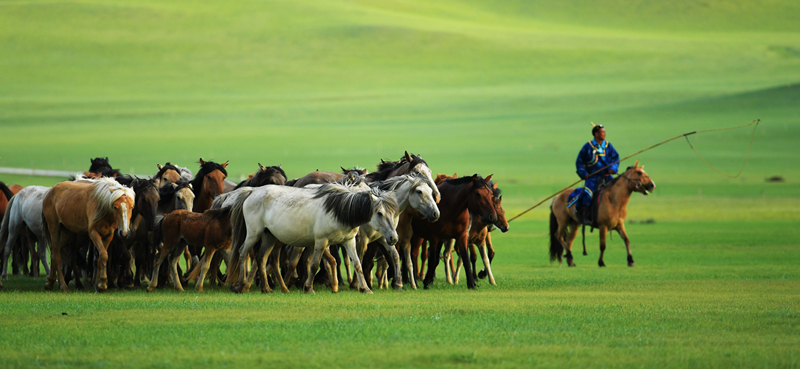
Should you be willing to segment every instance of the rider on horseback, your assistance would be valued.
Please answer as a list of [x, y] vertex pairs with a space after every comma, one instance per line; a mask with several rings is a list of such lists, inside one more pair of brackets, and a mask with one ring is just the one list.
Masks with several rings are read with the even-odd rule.
[[[594, 125], [592, 122], [593, 126], [592, 132], [594, 139], [586, 143], [579, 152], [576, 162], [577, 173], [585, 182], [583, 190], [575, 201], [577, 204], [575, 209], [577, 218], [581, 224], [589, 225], [592, 221], [590, 211], [591, 200], [596, 190], [613, 179], [612, 174], [616, 174], [619, 166], [619, 155], [611, 144], [605, 140], [606, 132], [603, 125]], [[592, 175], [591, 174], [611, 164], [613, 164], [599, 173]]]

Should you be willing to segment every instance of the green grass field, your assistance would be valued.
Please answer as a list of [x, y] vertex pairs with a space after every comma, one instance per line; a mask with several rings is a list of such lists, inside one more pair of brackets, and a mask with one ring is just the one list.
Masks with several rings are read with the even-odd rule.
[[[13, 1], [0, 2], [0, 166], [75, 171], [88, 170], [90, 158], [101, 156], [126, 173], [148, 176], [167, 160], [197, 171], [199, 158], [229, 163], [229, 178], [237, 182], [263, 165], [282, 165], [291, 179], [317, 169], [361, 166], [372, 170], [381, 158], [397, 160], [404, 150], [422, 154], [435, 173], [492, 174], [503, 190], [507, 216], [513, 216], [575, 180], [574, 162], [578, 149], [591, 138], [589, 121], [606, 125], [609, 139], [623, 156], [684, 132], [747, 124], [761, 118], [748, 165], [741, 176], [730, 180], [706, 167], [681, 138], [637, 157], [658, 186], [652, 196], [631, 199], [629, 220], [655, 219], [655, 224], [629, 223], [636, 268], [626, 268], [624, 244], [615, 234], [606, 256], [607, 269], [597, 268], [597, 233], [587, 237], [589, 256], [576, 256], [577, 269], [562, 267], [547, 260], [547, 205], [512, 222], [508, 234], [494, 234], [496, 288], [484, 281], [476, 292], [444, 284], [441, 275], [430, 291], [379, 292], [367, 297], [348, 290], [333, 296], [322, 286], [316, 295], [235, 295], [217, 288], [203, 294], [143, 291], [65, 294], [41, 291], [45, 280], [10, 276], [0, 297], [0, 365], [7, 367], [171, 367], [266, 365], [288, 367], [800, 367], [800, 169], [797, 148], [800, 125], [800, 2], [786, 0], [634, 1], [509, 1], [498, 4], [476, 1], [319, 1], [301, 2]], [[751, 141], [749, 129], [691, 136], [692, 144], [712, 165], [731, 175], [741, 169]], [[3, 183], [53, 185], [59, 178], [2, 175]], [[764, 178], [779, 175], [785, 183], [767, 183]]]

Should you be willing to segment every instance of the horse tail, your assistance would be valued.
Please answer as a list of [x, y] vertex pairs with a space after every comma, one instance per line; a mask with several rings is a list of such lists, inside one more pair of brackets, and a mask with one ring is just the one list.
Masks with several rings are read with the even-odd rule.
[[[4, 252], [9, 234], [9, 224], [11, 216], [13, 206], [15, 198], [12, 197], [8, 202], [5, 214], [0, 225], [0, 260], [3, 260]], [[11, 245], [8, 246], [11, 247]]]
[[554, 262], [557, 258], [560, 264], [562, 261], [563, 247], [559, 239], [561, 235], [558, 234], [558, 220], [551, 206], [550, 219], [550, 232], [549, 230], [550, 238], [550, 247], [549, 251], [550, 255], [550, 262]]
[[252, 188], [250, 189], [243, 189], [241, 193], [237, 198], [230, 210], [231, 233], [232, 239], [231, 245], [230, 262], [227, 271], [226, 285], [230, 285], [238, 281], [241, 273], [240, 262], [240, 250], [246, 238], [247, 231], [243, 209], [245, 200], [252, 194]]
[[586, 225], [582, 225], [582, 236], [583, 250], [583, 254], [584, 256], [588, 255], [586, 250], [585, 235], [585, 231]]
[[6, 199], [10, 201], [14, 195], [12, 191], [10, 190], [4, 182], [0, 181], [0, 189], [6, 197]]

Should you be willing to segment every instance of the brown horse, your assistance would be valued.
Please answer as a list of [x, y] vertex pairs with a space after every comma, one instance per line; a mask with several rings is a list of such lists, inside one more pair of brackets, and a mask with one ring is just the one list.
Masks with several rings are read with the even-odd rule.
[[244, 186], [253, 187], [260, 187], [268, 184], [285, 185], [286, 183], [286, 175], [280, 165], [267, 167], [259, 163], [259, 171], [249, 177], [248, 179], [241, 182], [234, 188], [234, 190]]
[[158, 172], [153, 176], [153, 180], [156, 187], [159, 188], [163, 187], [168, 184], [173, 184], [178, 182], [182, 179], [191, 181], [192, 175], [190, 170], [167, 162], [165, 165], [157, 164]]
[[200, 158], [201, 167], [192, 182], [192, 188], [195, 194], [195, 197], [192, 212], [202, 213], [209, 209], [215, 197], [224, 193], [224, 180], [227, 176], [226, 168], [229, 162], [229, 160], [222, 164], [218, 164], [214, 162], [207, 162]]
[[354, 167], [353, 169], [346, 169], [341, 166], [342, 172], [340, 173], [317, 170], [308, 174], [305, 176], [289, 181], [284, 182], [286, 186], [299, 187], [304, 187], [310, 184], [322, 184], [335, 182], [341, 180], [347, 175], [351, 173], [357, 176], [361, 176], [367, 174], [366, 169]]
[[[494, 204], [492, 190], [488, 184], [491, 174], [485, 179], [476, 174], [475, 175], [445, 181], [438, 187], [442, 196], [439, 204], [440, 218], [434, 224], [419, 218], [412, 220], [413, 235], [410, 241], [410, 246], [415, 249], [419, 248], [426, 238], [430, 242], [429, 255], [429, 265], [424, 282], [424, 288], [428, 289], [434, 278], [436, 268], [439, 262], [439, 254], [444, 240], [455, 239], [458, 253], [465, 261], [468, 257], [467, 248], [469, 238], [470, 214], [482, 217], [486, 223], [497, 223], [497, 215]], [[476, 285], [470, 264], [465, 264], [468, 288], [474, 289]], [[412, 265], [407, 265], [409, 271], [413, 271]], [[410, 281], [414, 284], [412, 275]]]
[[[504, 233], [508, 231], [509, 227], [502, 204], [502, 197], [501, 192], [496, 183], [491, 182], [489, 185], [493, 191], [493, 199], [496, 212], [498, 216], [496, 222], [492, 224], [486, 224], [482, 218], [471, 214], [472, 222], [470, 229], [469, 242], [470, 260], [472, 267], [474, 279], [488, 277], [490, 284], [497, 286], [491, 270], [491, 262], [494, 256], [494, 251], [491, 241], [490, 230], [495, 226]], [[452, 268], [452, 241], [448, 246], [445, 252], [445, 271], [455, 269], [452, 275], [454, 283], [458, 284], [459, 271], [464, 261], [459, 258], [456, 268]], [[477, 268], [477, 254], [475, 248], [477, 244], [485, 269], [479, 274]], [[450, 279], [451, 274], [447, 272], [448, 283], [453, 283]]]
[[99, 292], [105, 291], [107, 287], [106, 265], [108, 260], [107, 248], [117, 229], [123, 238], [128, 235], [130, 220], [135, 201], [134, 191], [112, 180], [105, 178], [93, 180], [80, 179], [74, 182], [61, 182], [55, 185], [44, 198], [42, 208], [46, 236], [51, 246], [51, 271], [44, 289], [53, 289], [57, 272], [61, 291], [69, 291], [62, 269], [61, 254], [62, 248], [69, 248], [80, 233], [88, 235], [98, 252], [95, 289]]
[[[626, 233], [624, 224], [627, 214], [627, 205], [633, 192], [639, 192], [646, 195], [655, 189], [655, 184], [643, 170], [644, 166], [639, 167], [637, 160], [633, 167], [628, 167], [626, 171], [613, 180], [596, 196], [600, 196], [597, 218], [592, 227], [599, 228], [600, 246], [600, 254], [598, 266], [605, 267], [603, 257], [606, 247], [606, 236], [609, 230], [616, 230], [626, 245], [628, 266], [634, 266], [634, 262], [630, 248], [630, 241]], [[575, 214], [574, 207], [567, 208], [569, 195], [573, 191], [569, 189], [564, 191], [552, 201], [550, 217], [550, 258], [551, 262], [557, 259], [561, 263], [563, 254], [566, 249], [566, 258], [569, 266], [575, 266], [571, 250], [580, 225]]]
[[163, 243], [158, 259], [154, 263], [153, 276], [147, 291], [151, 292], [157, 287], [158, 279], [158, 272], [163, 261], [169, 256], [169, 265], [176, 291], [183, 292], [177, 269], [177, 263], [187, 244], [200, 248], [204, 248], [203, 258], [199, 264], [189, 275], [189, 279], [197, 278], [195, 285], [195, 291], [203, 292], [203, 284], [211, 261], [216, 251], [225, 249], [230, 247], [231, 240], [230, 207], [210, 210], [200, 214], [184, 210], [177, 210], [166, 215], [157, 225], [153, 235], [153, 244]]

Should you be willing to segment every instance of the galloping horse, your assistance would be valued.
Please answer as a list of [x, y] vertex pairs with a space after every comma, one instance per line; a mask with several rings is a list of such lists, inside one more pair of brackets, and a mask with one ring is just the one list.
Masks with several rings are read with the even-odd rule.
[[[38, 242], [38, 253], [31, 252], [33, 256], [32, 271], [34, 277], [39, 277], [38, 261], [41, 260], [47, 274], [50, 274], [50, 267], [46, 259], [47, 245], [42, 226], [42, 201], [50, 188], [39, 186], [28, 186], [19, 191], [9, 202], [0, 227], [0, 247], [3, 251], [2, 279], [7, 279], [8, 258], [10, 257], [13, 247], [18, 241], [20, 236], [25, 236], [29, 229], [32, 234], [27, 233], [28, 248], [32, 248], [33, 240]], [[30, 240], [31, 235], [35, 238]]]
[[[627, 214], [627, 205], [633, 192], [639, 192], [646, 195], [655, 189], [655, 184], [645, 172], [637, 160], [635, 164], [613, 180], [593, 199], [593, 204], [599, 197], [599, 205], [596, 220], [592, 227], [599, 228], [600, 246], [600, 254], [598, 265], [604, 267], [603, 255], [606, 248], [606, 235], [609, 230], [616, 230], [626, 244], [628, 266], [634, 266], [634, 261], [631, 254], [630, 241], [626, 233], [624, 224]], [[566, 248], [566, 258], [569, 266], [575, 266], [571, 249], [578, 230], [580, 226], [575, 215], [574, 207], [567, 208], [569, 195], [573, 190], [569, 189], [564, 191], [551, 202], [550, 225], [550, 258], [551, 262], [557, 259], [561, 264], [563, 252]]]
[[112, 179], [105, 178], [96, 180], [80, 179], [74, 182], [59, 182], [48, 192], [43, 201], [42, 208], [43, 223], [46, 237], [51, 246], [51, 271], [44, 289], [52, 289], [55, 282], [57, 272], [61, 290], [69, 291], [62, 268], [61, 249], [69, 247], [78, 234], [88, 234], [99, 254], [95, 287], [98, 292], [106, 291], [107, 285], [106, 265], [108, 258], [107, 248], [114, 235], [115, 230], [119, 230], [122, 237], [127, 236], [135, 198], [133, 190], [117, 183]]
[[224, 192], [224, 180], [227, 176], [226, 168], [229, 162], [227, 161], [221, 165], [214, 162], [207, 162], [200, 158], [201, 167], [196, 176], [192, 182], [192, 188], [195, 194], [194, 204], [192, 211], [201, 213], [210, 208], [214, 198]]
[[[488, 185], [491, 175], [484, 179], [476, 173], [472, 176], [446, 180], [438, 187], [442, 196], [439, 206], [441, 216], [437, 222], [432, 223], [419, 219], [412, 219], [413, 235], [409, 246], [417, 250], [426, 239], [430, 242], [430, 247], [428, 252], [429, 264], [426, 276], [424, 280], [424, 288], [428, 289], [433, 280], [439, 260], [439, 255], [444, 239], [455, 239], [457, 250], [462, 259], [468, 260], [467, 245], [469, 238], [470, 214], [482, 217], [485, 224], [497, 222], [497, 214], [495, 208], [492, 189]], [[469, 262], [465, 264], [468, 288], [474, 289], [476, 285]], [[409, 271], [414, 272], [408, 249], [406, 263]], [[414, 276], [411, 272], [412, 287], [414, 285]]]
[[[248, 290], [257, 270], [261, 270], [264, 283], [266, 285], [266, 261], [276, 241], [300, 247], [315, 246], [311, 267], [304, 289], [308, 293], [313, 293], [313, 280], [319, 265], [323, 250], [331, 244], [343, 244], [356, 268], [362, 292], [372, 293], [366, 285], [358, 256], [355, 249], [355, 238], [359, 226], [378, 216], [386, 224], [384, 237], [388, 240], [396, 240], [393, 221], [398, 205], [390, 195], [374, 189], [365, 191], [337, 183], [328, 183], [315, 188], [300, 188], [269, 185], [252, 189], [239, 196], [231, 212], [231, 223], [233, 230], [232, 255], [228, 271], [228, 279], [234, 292], [243, 292]], [[261, 267], [252, 269], [249, 276], [245, 276], [247, 256], [252, 248], [261, 239], [261, 247], [255, 261]], [[277, 258], [273, 258], [273, 271], [283, 290], [288, 291], [279, 272]]]
[[153, 244], [163, 243], [158, 259], [154, 262], [153, 277], [147, 291], [152, 292], [158, 285], [158, 272], [163, 261], [169, 256], [169, 266], [176, 291], [183, 292], [177, 269], [177, 263], [187, 243], [206, 250], [200, 263], [190, 275], [188, 279], [198, 278], [195, 285], [195, 291], [203, 292], [203, 283], [210, 263], [215, 252], [229, 247], [231, 238], [230, 213], [230, 208], [208, 210], [201, 214], [196, 213], [185, 210], [177, 210], [166, 215], [158, 224], [153, 236]]

